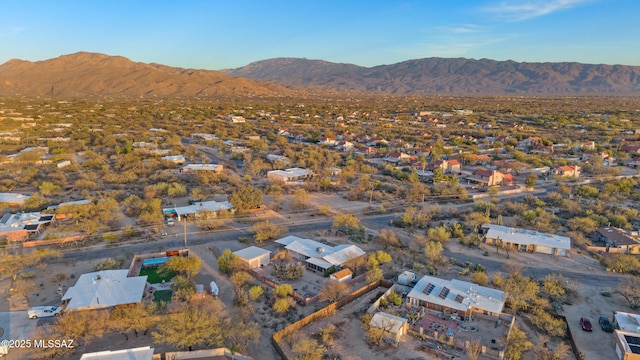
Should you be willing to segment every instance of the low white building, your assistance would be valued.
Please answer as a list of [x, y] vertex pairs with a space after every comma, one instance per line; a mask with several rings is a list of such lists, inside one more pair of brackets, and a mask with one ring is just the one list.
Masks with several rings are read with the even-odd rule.
[[31, 198], [31, 196], [25, 195], [18, 193], [0, 193], [0, 203], [3, 203], [11, 205], [20, 205], [30, 198]]
[[149, 346], [144, 347], [134, 348], [129, 349], [115, 350], [109, 350], [90, 353], [86, 353], [81, 356], [80, 360], [151, 360], [153, 357], [154, 349]]
[[398, 342], [402, 337], [408, 330], [408, 323], [407, 319], [400, 317], [384, 312], [379, 312], [374, 314], [370, 322], [370, 326], [374, 328], [378, 331], [382, 331], [385, 333], [381, 335], [388, 339]]
[[106, 270], [83, 274], [78, 279], [75, 285], [67, 289], [62, 299], [67, 302], [66, 311], [107, 308], [119, 305], [132, 304], [141, 302], [146, 286], [147, 276], [127, 277], [128, 270]]
[[[194, 216], [197, 218], [202, 217], [215, 216], [222, 211], [233, 211], [233, 206], [229, 202], [206, 201], [202, 202], [197, 202], [187, 206], [168, 208], [163, 209], [163, 213], [166, 217], [175, 218], [179, 221], [185, 216]], [[200, 216], [204, 214], [207, 216]]]
[[178, 164], [183, 164], [186, 160], [184, 156], [182, 155], [168, 155], [162, 157], [162, 160]]
[[333, 246], [325, 244], [312, 240], [291, 235], [277, 240], [274, 242], [281, 245], [296, 259], [303, 261], [308, 269], [325, 273], [331, 268], [337, 269], [349, 267], [358, 259], [364, 256], [365, 252], [355, 245], [344, 244]]
[[212, 171], [218, 173], [219, 173], [223, 171], [223, 167], [222, 165], [214, 164], [189, 164], [182, 167], [182, 171], [184, 172], [195, 171]]
[[271, 251], [254, 246], [252, 246], [233, 252], [240, 260], [244, 262], [252, 269], [261, 267], [269, 264]]
[[288, 168], [290, 169], [268, 171], [267, 176], [268, 180], [278, 182], [291, 183], [302, 180], [309, 177], [313, 174], [310, 170], [299, 168]]
[[554, 234], [544, 233], [532, 230], [504, 226], [491, 224], [485, 224], [481, 226], [485, 232], [485, 240], [486, 244], [503, 246], [510, 250], [533, 252], [541, 253], [559, 256], [569, 256], [569, 252], [571, 248], [571, 239], [568, 237]]
[[423, 276], [416, 284], [407, 296], [407, 307], [423, 307], [450, 315], [460, 319], [471, 320], [473, 312], [479, 312], [487, 314], [496, 315], [502, 313], [505, 303], [505, 297], [503, 291], [481, 286], [468, 282], [455, 279], [448, 280], [431, 276]]

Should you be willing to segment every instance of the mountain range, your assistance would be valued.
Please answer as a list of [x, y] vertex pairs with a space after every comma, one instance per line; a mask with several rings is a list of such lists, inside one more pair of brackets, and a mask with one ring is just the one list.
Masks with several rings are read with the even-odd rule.
[[153, 63], [149, 64], [132, 61], [124, 57], [94, 53], [80, 52], [47, 60], [35, 62], [14, 59], [0, 65], [0, 96], [32, 96], [77, 97], [103, 96], [193, 98], [216, 98], [235, 97], [240, 95], [247, 96], [269, 97], [289, 94], [291, 91], [280, 85], [235, 77], [216, 71], [177, 68]]
[[368, 68], [349, 64], [339, 64], [318, 60], [311, 60], [296, 58], [277, 58], [252, 63], [243, 67], [224, 71], [228, 74], [258, 80], [269, 81], [289, 86], [302, 87], [313, 85], [327, 87], [335, 90], [366, 93], [371, 92], [391, 94], [474, 94], [482, 95], [503, 94], [635, 94], [640, 93], [640, 66], [612, 65], [596, 65], [571, 62], [549, 63], [532, 63], [508, 61], [498, 61], [485, 59], [477, 60], [461, 58], [427, 58]]
[[579, 63], [527, 63], [510, 61], [478, 60], [459, 58], [427, 58], [368, 68], [350, 64], [342, 64], [299, 58], [277, 58], [255, 62], [240, 68], [217, 71], [178, 68], [152, 63], [133, 62], [127, 58], [94, 53], [80, 52], [47, 60], [34, 62], [14, 59], [0, 65], [0, 96], [32, 96], [77, 97], [106, 96], [191, 98], [285, 97], [320, 91], [357, 93], [495, 95], [505, 94], [538, 95], [560, 94], [564, 95], [617, 94], [640, 94], [640, 66], [583, 64]]

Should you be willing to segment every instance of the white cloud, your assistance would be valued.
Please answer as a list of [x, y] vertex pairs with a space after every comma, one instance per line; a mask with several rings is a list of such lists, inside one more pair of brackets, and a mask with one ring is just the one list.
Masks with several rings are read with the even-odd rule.
[[15, 36], [20, 34], [26, 29], [22, 27], [13, 27], [15, 28], [6, 29], [1, 31], [0, 34], [0, 38], [5, 38]]
[[495, 14], [504, 19], [511, 21], [521, 21], [549, 14], [558, 11], [572, 8], [584, 3], [592, 1], [592, 0], [520, 0], [518, 1], [503, 2], [494, 6], [485, 7], [483, 11]]
[[456, 34], [464, 34], [482, 32], [481, 28], [477, 26], [472, 24], [467, 24], [469, 25], [453, 26], [442, 26], [436, 27], [436, 30], [441, 33]]

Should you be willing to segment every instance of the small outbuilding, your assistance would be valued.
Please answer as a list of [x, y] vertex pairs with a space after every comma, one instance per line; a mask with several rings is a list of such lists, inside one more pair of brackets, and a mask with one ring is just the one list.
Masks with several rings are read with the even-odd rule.
[[344, 282], [349, 280], [353, 278], [353, 273], [349, 268], [345, 268], [343, 269], [338, 271], [330, 275], [330, 279], [333, 280], [340, 282]]
[[384, 312], [378, 312], [371, 318], [370, 325], [378, 331], [384, 332], [383, 337], [392, 341], [399, 342], [408, 329], [408, 324], [407, 319], [389, 314]]
[[234, 253], [239, 259], [246, 263], [251, 268], [258, 268], [269, 264], [271, 251], [253, 246], [252, 246], [239, 250]]

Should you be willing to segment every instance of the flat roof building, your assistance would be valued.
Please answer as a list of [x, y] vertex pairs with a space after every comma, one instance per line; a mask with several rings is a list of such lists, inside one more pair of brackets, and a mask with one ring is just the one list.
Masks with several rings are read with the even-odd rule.
[[147, 282], [147, 276], [127, 277], [128, 270], [106, 270], [83, 274], [78, 279], [75, 285], [67, 289], [62, 299], [63, 301], [67, 301], [66, 311], [105, 308], [121, 305], [137, 303], [141, 302]]
[[503, 291], [481, 286], [468, 282], [455, 279], [448, 280], [431, 276], [423, 276], [416, 284], [407, 296], [407, 306], [424, 307], [458, 317], [469, 321], [474, 311], [495, 315], [502, 313], [505, 303], [505, 297]]
[[485, 243], [492, 245], [501, 245], [510, 250], [533, 252], [541, 253], [559, 256], [569, 256], [569, 252], [571, 248], [571, 239], [568, 237], [554, 234], [544, 233], [533, 230], [523, 229], [491, 224], [485, 224], [481, 227], [486, 231], [485, 236]]

